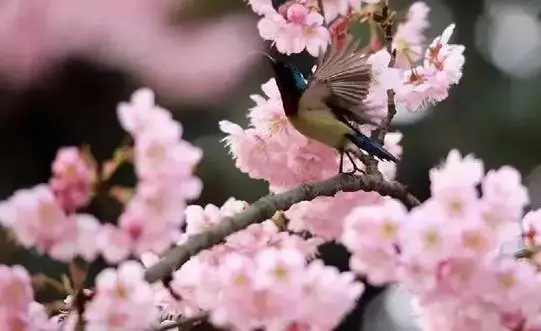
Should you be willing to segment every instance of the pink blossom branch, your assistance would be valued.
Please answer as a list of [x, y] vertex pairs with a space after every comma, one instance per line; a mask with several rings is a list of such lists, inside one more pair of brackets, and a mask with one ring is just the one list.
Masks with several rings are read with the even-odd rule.
[[325, 180], [303, 184], [291, 190], [278, 194], [270, 194], [259, 199], [242, 212], [232, 217], [224, 218], [215, 226], [200, 234], [190, 237], [185, 244], [171, 249], [162, 260], [148, 269], [145, 274], [145, 278], [148, 282], [152, 283], [165, 278], [169, 276], [193, 256], [204, 250], [220, 243], [224, 238], [253, 224], [262, 222], [270, 218], [279, 210], [287, 210], [293, 205], [302, 201], [310, 201], [319, 196], [333, 196], [338, 192], [374, 191], [384, 196], [389, 196], [400, 200], [409, 208], [420, 204], [419, 200], [407, 191], [404, 185], [395, 181], [386, 181], [380, 174], [370, 175], [360, 175], [340, 174]]

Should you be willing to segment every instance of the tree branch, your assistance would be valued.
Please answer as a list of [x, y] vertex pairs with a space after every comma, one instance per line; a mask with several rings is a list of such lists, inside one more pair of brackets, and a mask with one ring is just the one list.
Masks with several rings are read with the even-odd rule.
[[278, 194], [271, 194], [259, 199], [242, 212], [232, 217], [224, 218], [215, 226], [203, 233], [190, 237], [185, 244], [171, 249], [162, 260], [148, 269], [145, 274], [145, 279], [151, 283], [155, 282], [171, 274], [192, 257], [202, 251], [220, 243], [224, 238], [253, 224], [262, 222], [272, 217], [276, 211], [289, 209], [293, 205], [302, 201], [310, 201], [319, 196], [333, 196], [338, 192], [375, 191], [384, 196], [389, 196], [402, 201], [406, 206], [411, 207], [420, 204], [419, 199], [408, 193], [405, 186], [398, 182], [384, 180], [381, 175], [364, 175], [360, 176], [345, 174], [340, 174], [325, 180], [301, 185], [289, 191]]

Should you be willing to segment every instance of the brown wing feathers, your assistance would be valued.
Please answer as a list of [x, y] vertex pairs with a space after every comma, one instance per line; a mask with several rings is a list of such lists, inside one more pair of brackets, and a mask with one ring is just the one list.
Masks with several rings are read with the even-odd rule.
[[323, 56], [319, 58], [319, 63], [311, 79], [310, 85], [318, 85], [322, 83], [330, 90], [331, 97], [328, 101], [341, 109], [340, 111], [346, 111], [345, 116], [354, 121], [362, 121], [366, 122], [367, 118], [365, 113], [366, 109], [364, 101], [369, 92], [371, 77], [371, 69], [370, 65], [366, 63], [367, 57], [359, 46], [359, 42], [350, 36], [348, 36], [348, 40], [342, 47], [338, 48], [335, 43], [331, 44]]

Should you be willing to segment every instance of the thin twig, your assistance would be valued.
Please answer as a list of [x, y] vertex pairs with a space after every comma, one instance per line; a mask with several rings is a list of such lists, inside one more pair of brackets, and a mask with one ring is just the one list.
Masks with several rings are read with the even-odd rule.
[[514, 253], [514, 257], [518, 259], [524, 258], [529, 259], [533, 258], [535, 255], [541, 252], [541, 247], [537, 246], [535, 247], [530, 247], [521, 249], [518, 251]]
[[165, 323], [155, 330], [158, 331], [165, 331], [169, 330], [176, 329], [180, 331], [188, 331], [198, 324], [206, 320], [208, 315], [204, 314], [188, 318], [182, 319], [177, 320], [179, 321], [171, 321], [167, 323]]
[[[392, 50], [393, 30], [393, 14], [389, 7], [389, 1], [385, 1], [381, 14], [381, 21], [378, 22], [384, 34], [385, 44], [387, 50], [391, 56], [388, 67], [393, 67], [396, 60], [396, 52]], [[396, 113], [395, 92], [391, 89], [387, 91], [388, 106], [387, 115], [378, 128], [372, 133], [371, 138], [383, 146], [385, 137], [390, 127], [391, 122]], [[366, 165], [369, 173], [375, 173], [377, 170], [377, 162], [373, 157]]]
[[271, 218], [277, 210], [287, 210], [293, 205], [302, 201], [310, 201], [319, 196], [333, 196], [338, 192], [375, 191], [384, 196], [389, 196], [401, 200], [406, 206], [411, 207], [420, 204], [419, 199], [408, 193], [405, 186], [395, 181], [386, 181], [379, 175], [364, 175], [360, 176], [345, 174], [340, 174], [326, 180], [301, 185], [289, 191], [278, 194], [271, 194], [259, 199], [242, 212], [232, 217], [224, 218], [215, 226], [200, 234], [190, 237], [185, 244], [171, 249], [162, 260], [148, 269], [145, 274], [145, 279], [152, 283], [165, 278], [179, 268], [194, 255], [219, 243], [227, 236], [243, 229], [252, 224], [259, 223]]
[[518, 259], [525, 258], [529, 259], [534, 253], [530, 250], [526, 249], [522, 249], [514, 253], [514, 257]]

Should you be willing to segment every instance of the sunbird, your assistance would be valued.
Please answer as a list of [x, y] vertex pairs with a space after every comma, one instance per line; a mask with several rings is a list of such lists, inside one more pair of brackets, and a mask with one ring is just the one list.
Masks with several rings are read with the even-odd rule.
[[367, 56], [359, 47], [359, 43], [349, 36], [345, 44], [340, 47], [335, 43], [331, 44], [323, 55], [319, 57], [316, 69], [307, 82], [300, 71], [292, 65], [267, 56], [273, 68], [277, 85], [279, 89], [285, 114], [294, 128], [306, 137], [316, 140], [337, 150], [340, 154], [339, 173], [343, 172], [344, 153], [348, 156], [355, 169], [359, 171], [348, 151], [352, 148], [359, 148], [365, 152], [381, 160], [398, 161], [398, 159], [373, 140], [359, 131], [358, 124], [375, 124], [367, 113], [368, 108], [364, 102], [369, 90], [372, 77], [370, 64], [367, 63]]

